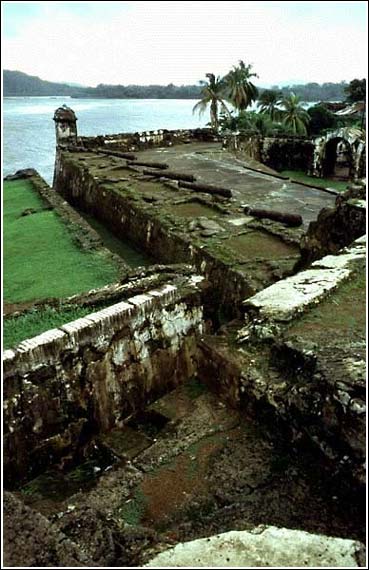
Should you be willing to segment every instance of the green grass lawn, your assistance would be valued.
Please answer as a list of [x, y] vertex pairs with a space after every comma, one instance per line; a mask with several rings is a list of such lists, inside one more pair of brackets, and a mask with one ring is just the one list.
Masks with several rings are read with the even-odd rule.
[[335, 181], [335, 180], [320, 178], [308, 176], [307, 174], [302, 171], [292, 171], [286, 170], [279, 173], [284, 176], [286, 176], [297, 181], [325, 188], [331, 188], [341, 192], [344, 192], [347, 188], [348, 182]]
[[89, 307], [70, 307], [61, 310], [48, 306], [41, 309], [32, 310], [16, 317], [10, 317], [3, 320], [3, 348], [6, 349], [13, 347], [25, 339], [30, 338], [50, 329], [59, 327], [66, 323], [82, 317], [90, 313], [94, 310]]
[[[100, 251], [88, 252], [80, 250], [72, 238], [70, 231], [55, 211], [43, 209], [45, 205], [28, 180], [4, 181], [3, 204], [3, 220], [4, 268], [3, 293], [4, 301], [11, 303], [26, 302], [51, 298], [61, 298], [102, 286], [118, 279], [118, 267], [114, 266]], [[37, 212], [25, 216], [21, 215], [23, 211], [30, 208]]]

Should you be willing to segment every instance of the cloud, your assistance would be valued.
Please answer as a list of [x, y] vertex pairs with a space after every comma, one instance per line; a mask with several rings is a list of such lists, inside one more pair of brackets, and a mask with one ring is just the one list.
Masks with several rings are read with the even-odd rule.
[[[3, 42], [3, 60], [5, 68], [16, 69], [54, 81], [69, 81], [92, 85], [99, 83], [178, 84], [198, 82], [209, 71], [222, 75], [240, 59], [253, 64], [261, 84], [272, 84], [296, 78], [306, 81], [341, 81], [364, 76], [367, 68], [367, 47], [365, 17], [359, 17], [365, 10], [364, 2], [327, 3], [323, 2], [217, 2], [187, 1], [179, 2], [143, 1], [139, 2], [42, 2], [42, 8], [26, 18], [8, 38], [5, 32]], [[355, 11], [351, 5], [357, 5]]]

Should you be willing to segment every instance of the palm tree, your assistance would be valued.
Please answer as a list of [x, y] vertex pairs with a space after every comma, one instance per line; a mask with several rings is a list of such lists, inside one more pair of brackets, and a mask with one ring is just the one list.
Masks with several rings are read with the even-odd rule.
[[226, 113], [228, 117], [232, 117], [224, 101], [225, 97], [225, 86], [223, 80], [211, 73], [207, 73], [208, 82], [202, 81], [203, 87], [201, 92], [202, 98], [193, 108], [193, 113], [198, 111], [200, 115], [204, 113], [208, 105], [210, 104], [210, 115], [211, 125], [214, 130], [218, 132], [219, 124], [218, 112], [220, 107], [222, 111]]
[[250, 80], [251, 77], [258, 77], [257, 74], [251, 72], [252, 65], [247, 65], [247, 67], [241, 59], [239, 65], [234, 67], [225, 77], [224, 80], [227, 86], [227, 99], [233, 104], [235, 108], [241, 111], [246, 109], [258, 96], [258, 91], [255, 85]]
[[264, 90], [259, 97], [257, 106], [260, 107], [260, 113], [268, 115], [273, 122], [278, 118], [279, 114], [279, 110], [278, 106], [281, 102], [281, 93], [274, 90]]
[[300, 98], [292, 92], [290, 94], [282, 99], [281, 105], [282, 109], [281, 114], [283, 118], [282, 121], [283, 124], [291, 129], [294, 134], [307, 135], [307, 125], [310, 121], [310, 117], [306, 110], [300, 105]]

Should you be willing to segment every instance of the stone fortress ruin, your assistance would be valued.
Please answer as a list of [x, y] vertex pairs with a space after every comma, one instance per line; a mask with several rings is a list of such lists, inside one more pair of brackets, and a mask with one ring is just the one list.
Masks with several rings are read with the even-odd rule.
[[[78, 136], [74, 111], [64, 106], [54, 114], [57, 141], [53, 189], [32, 170], [8, 178], [27, 177], [45, 202], [76, 229], [83, 248], [109, 247], [105, 230], [121, 241], [127, 240], [146, 256], [146, 265], [134, 268], [113, 252], [120, 269], [120, 281], [69, 298], [47, 301], [63, 307], [73, 303], [88, 309], [83, 317], [24, 340], [4, 351], [4, 540], [5, 558], [9, 566], [105, 567], [110, 566], [364, 566], [365, 512], [365, 274], [366, 252], [365, 145], [361, 134], [342, 129], [318, 140], [230, 136], [222, 138], [208, 129], [144, 132], [91, 137]], [[277, 173], [293, 164], [316, 176], [327, 174], [351, 179], [346, 193], [300, 183]], [[87, 465], [92, 465], [92, 477], [85, 477]], [[42, 312], [43, 300], [31, 307]], [[18, 307], [16, 316], [31, 309]]]

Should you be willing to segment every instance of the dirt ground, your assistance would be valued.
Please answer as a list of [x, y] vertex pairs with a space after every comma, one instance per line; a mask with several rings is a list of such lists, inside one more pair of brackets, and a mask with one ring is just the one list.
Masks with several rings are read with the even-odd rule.
[[[289, 446], [267, 438], [262, 427], [228, 407], [194, 378], [185, 385], [168, 394], [148, 408], [146, 424], [144, 415], [127, 433], [134, 433], [135, 446], [141, 435], [145, 445], [136, 447], [137, 455], [118, 461], [104, 469], [93, 485], [82, 482], [79, 492], [53, 502], [39, 486], [37, 494], [18, 492], [18, 496], [37, 512], [41, 512], [53, 528], [67, 538], [94, 564], [105, 566], [134, 565], [141, 564], [156, 552], [176, 543], [231, 530], [250, 529], [260, 524], [273, 525], [346, 538], [365, 540], [365, 510], [363, 498], [344, 488], [332, 479], [327, 481], [325, 473], [317, 468], [316, 458], [308, 453], [301, 454]], [[131, 450], [129, 436], [122, 429], [122, 442]], [[37, 539], [28, 532], [26, 539], [31, 542]]]

